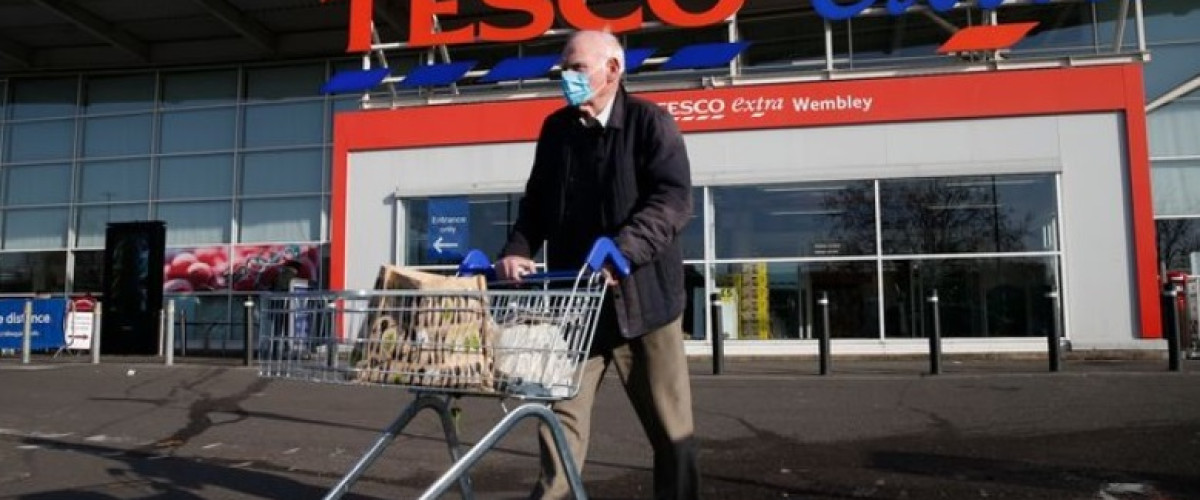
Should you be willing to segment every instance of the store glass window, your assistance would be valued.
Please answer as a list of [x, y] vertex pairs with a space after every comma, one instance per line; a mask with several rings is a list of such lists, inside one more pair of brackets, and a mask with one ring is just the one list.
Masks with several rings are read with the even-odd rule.
[[1057, 203], [1055, 177], [1050, 174], [880, 180], [880, 193], [883, 254], [926, 254], [1043, 251], [1057, 250]]
[[321, 99], [308, 101], [248, 106], [244, 110], [243, 130], [244, 138], [243, 147], [250, 148], [270, 147], [294, 145], [319, 144], [323, 142], [325, 125], [324, 114], [324, 103]]
[[10, 84], [11, 91], [8, 105], [9, 119], [16, 120], [73, 116], [76, 111], [77, 92], [78, 80], [72, 76], [68, 78], [42, 79], [23, 79], [13, 80]]
[[[867, 16], [853, 18], [849, 21], [834, 23], [838, 28], [837, 46], [841, 48], [844, 41], [845, 52], [835, 54], [835, 66], [855, 69], [889, 67], [897, 68], [928, 67], [960, 63], [958, 59], [936, 53], [937, 49], [946, 39], [946, 28], [925, 15], [904, 15], [902, 19], [892, 16]], [[939, 20], [943, 19], [958, 26], [966, 26], [970, 23], [963, 8], [938, 15]], [[820, 37], [824, 30], [819, 28], [813, 33]], [[823, 41], [817, 41], [816, 47], [823, 48]]]
[[[1095, 53], [1096, 36], [1091, 2], [1065, 2], [1056, 4], [1011, 6], [998, 11], [998, 19], [999, 23], [1040, 22], [1037, 26], [1014, 46], [1013, 52], [1037, 54], [1036, 52], [1062, 54], [1071, 48], [1073, 52], [1089, 51]], [[1044, 19], [1056, 19], [1053, 24], [1043, 23]]]
[[818, 302], [822, 297], [829, 297], [830, 338], [879, 338], [875, 261], [857, 262], [761, 262], [722, 264], [715, 266], [714, 281], [721, 299], [723, 333], [730, 339], [754, 340], [783, 339], [816, 339], [824, 329], [824, 312]]
[[683, 252], [684, 260], [698, 260], [704, 258], [704, 233], [705, 229], [704, 208], [704, 187], [694, 187], [692, 195], [692, 214], [687, 224], [683, 229], [679, 237], [679, 241]]
[[1161, 97], [1166, 93], [1183, 85], [1200, 73], [1200, 37], [1192, 38], [1192, 43], [1159, 45], [1148, 47], [1153, 59], [1153, 68], [1149, 65], [1145, 66], [1144, 80], [1145, 96], [1148, 103]]
[[[241, 305], [247, 297], [233, 297], [223, 294], [215, 295], [189, 294], [176, 297], [178, 312], [185, 321], [188, 334], [185, 347], [189, 354], [218, 354], [224, 352], [240, 352], [243, 345], [245, 332], [243, 320], [246, 308]], [[232, 324], [230, 318], [231, 312], [235, 315], [239, 314]], [[235, 307], [230, 308], [231, 300]]]
[[148, 114], [141, 115], [124, 115], [87, 118], [84, 122], [83, 135], [83, 156], [91, 157], [145, 155], [150, 153], [152, 137], [152, 116]]
[[218, 105], [233, 104], [237, 102], [238, 74], [237, 70], [219, 70], [215, 71], [193, 71], [165, 73], [162, 77], [163, 86], [162, 105], [169, 109], [185, 107], [211, 106]]
[[299, 150], [247, 153], [242, 156], [241, 193], [247, 196], [308, 193], [318, 193], [322, 191], [324, 149], [305, 149]]
[[1200, 159], [1165, 159], [1154, 161], [1151, 171], [1153, 188], [1152, 193], [1154, 201], [1154, 212], [1156, 216], [1173, 216], [1200, 215], [1200, 192], [1196, 188], [1200, 183]]
[[53, 252], [12, 252], [0, 254], [0, 293], [62, 293], [66, 291], [66, 252], [55, 251]]
[[209, 155], [196, 155], [163, 157], [159, 160], [158, 175], [156, 179], [159, 199], [217, 198], [231, 196], [233, 192], [233, 171], [234, 157], [230, 154], [211, 154]]
[[226, 243], [230, 242], [231, 207], [229, 201], [221, 201], [207, 202], [162, 202], [158, 204], [155, 211], [157, 220], [166, 221], [167, 231], [167, 246], [206, 245]]
[[946, 259], [930, 260], [897, 260], [884, 262], [885, 326], [887, 338], [926, 338], [934, 333], [934, 308], [928, 299], [937, 291], [941, 336], [948, 338], [963, 337], [1046, 337], [1058, 323], [1054, 293], [1058, 290], [1057, 257], [1035, 258]]
[[318, 197], [307, 197], [303, 198], [284, 198], [248, 199], [241, 202], [241, 215], [239, 223], [240, 234], [238, 241], [242, 243], [316, 241], [320, 240], [321, 204], [322, 199]]
[[53, 204], [69, 202], [71, 181], [71, 164], [38, 164], [36, 165], [11, 165], [5, 168], [5, 181], [4, 186], [6, 194], [5, 200], [8, 206]]
[[68, 211], [66, 208], [40, 208], [36, 209], [10, 209], [4, 212], [3, 235], [3, 249], [10, 250], [54, 249], [65, 248]]
[[262, 68], [251, 68], [246, 70], [246, 102], [252, 103], [294, 98], [314, 97], [325, 80], [325, 64], [320, 64]]
[[82, 163], [80, 169], [80, 179], [78, 201], [87, 203], [149, 200], [150, 163], [148, 159], [93, 161]]
[[[493, 258], [502, 248], [517, 216], [520, 195], [514, 193], [435, 198], [441, 203], [455, 204], [462, 203], [467, 204], [468, 220], [466, 224], [468, 232], [467, 245], [468, 249], [478, 249]], [[406, 243], [407, 265], [459, 265], [459, 258], [437, 258], [438, 253], [434, 247], [435, 241], [430, 241], [429, 218], [429, 198], [414, 199], [405, 199], [405, 209], [407, 216]]]
[[148, 204], [144, 203], [134, 203], [95, 205], [82, 206], [78, 208], [76, 228], [76, 246], [82, 248], [99, 248], [104, 246], [107, 226], [108, 223], [148, 220]]
[[757, 67], [769, 66], [776, 67], [823, 68], [825, 63], [824, 44], [824, 22], [819, 16], [803, 15], [797, 10], [794, 15], [783, 15], [760, 18], [738, 18], [738, 31], [743, 39], [755, 41], [742, 52], [743, 62], [751, 72]]
[[[1149, 42], [1159, 42], [1189, 40], [1194, 41], [1198, 39], [1196, 28], [1200, 23], [1200, 9], [1197, 9], [1194, 0], [1156, 0], [1144, 2], [1144, 19], [1146, 26], [1146, 35]], [[1121, 2], [1100, 2], [1096, 5], [1112, 3], [1108, 8], [1116, 9]], [[1132, 13], [1129, 21], [1133, 22]]]
[[711, 189], [715, 207], [717, 257], [722, 259], [776, 257], [870, 255], [875, 249], [874, 197], [873, 186], [870, 181], [848, 181], [835, 183], [818, 183], [715, 187]]
[[1200, 274], [1200, 218], [1188, 217], [1190, 218], [1173, 218], [1156, 220], [1156, 229], [1157, 247], [1159, 254], [1159, 262], [1167, 271], [1186, 271], [1190, 274]]
[[[1200, 89], [1183, 96], [1167, 105], [1157, 109], [1147, 116], [1147, 123], [1151, 156], [1155, 158], [1185, 156], [1200, 157], [1200, 135], [1195, 132], [1200, 129]], [[1200, 66], [1194, 70], [1200, 73]], [[1156, 183], [1155, 188], [1159, 187]]]
[[84, 109], [87, 114], [118, 113], [144, 111], [152, 109], [154, 104], [155, 78], [153, 74], [139, 74], [135, 75], [103, 76], [85, 78]]
[[468, 224], [472, 242], [483, 242], [477, 247], [492, 257], [498, 253], [512, 228], [517, 216], [520, 196], [511, 194], [498, 194], [494, 196], [479, 196], [473, 197], [469, 200], [471, 219]]
[[234, 107], [228, 108], [220, 108], [165, 112], [161, 114], [160, 152], [165, 153], [198, 152], [233, 149], [236, 135], [236, 115]]
[[334, 113], [346, 111], [356, 111], [362, 108], [361, 96], [351, 96], [349, 97], [341, 96], [333, 98], [331, 106]]
[[6, 125], [6, 157], [9, 162], [41, 161], [50, 160], [66, 160], [72, 158], [74, 151], [75, 125], [74, 120], [51, 120], [49, 121], [23, 122], [11, 122]]
[[702, 264], [684, 264], [684, 284], [686, 296], [685, 303], [685, 308], [682, 318], [682, 328], [685, 340], [702, 340], [706, 338], [707, 326], [706, 315], [709, 301], [706, 294], [704, 268]]
[[89, 292], [95, 294], [103, 293], [103, 263], [104, 251], [100, 250], [74, 251], [75, 263], [71, 290], [77, 293]]
[[1117, 34], [1116, 26], [1118, 22], [1125, 22], [1127, 27], [1124, 32], [1122, 50], [1136, 50], [1137, 44], [1137, 33], [1135, 29], [1129, 29], [1136, 22], [1132, 8], [1126, 13], [1120, 6], [1121, 2], [1113, 2], [1103, 1], [1101, 2], [1093, 2], [1093, 8], [1096, 14], [1095, 18], [1096, 22], [1095, 33], [1097, 46], [1111, 48]]

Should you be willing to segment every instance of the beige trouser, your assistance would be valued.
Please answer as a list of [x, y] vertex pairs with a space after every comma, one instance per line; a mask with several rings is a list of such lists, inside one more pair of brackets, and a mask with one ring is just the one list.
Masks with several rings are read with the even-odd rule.
[[[641, 337], [630, 340], [612, 338], [620, 336], [613, 330], [597, 331], [597, 337], [585, 366], [580, 389], [575, 398], [556, 403], [553, 409], [560, 420], [575, 463], [581, 472], [588, 448], [592, 410], [597, 390], [609, 366], [614, 366], [654, 451], [654, 490], [656, 499], [693, 499], [698, 497], [699, 479], [693, 435], [693, 422], [689, 375], [682, 340], [681, 318]], [[571, 491], [549, 429], [543, 424], [540, 430], [542, 473], [530, 498], [545, 499], [571, 498]]]

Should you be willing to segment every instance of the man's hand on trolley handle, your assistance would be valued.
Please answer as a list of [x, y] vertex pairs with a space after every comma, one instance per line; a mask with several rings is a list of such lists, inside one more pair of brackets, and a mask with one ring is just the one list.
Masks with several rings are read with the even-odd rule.
[[499, 280], [520, 282], [524, 276], [534, 273], [536, 269], [536, 265], [534, 261], [526, 257], [510, 255], [500, 259], [494, 266], [497, 272]]
[[[494, 264], [499, 279], [506, 281], [520, 282], [525, 276], [536, 272], [536, 263], [532, 260], [526, 257], [509, 255], [502, 258]], [[610, 264], [605, 264], [601, 271], [607, 286], [616, 286], [619, 282], [615, 271]]]

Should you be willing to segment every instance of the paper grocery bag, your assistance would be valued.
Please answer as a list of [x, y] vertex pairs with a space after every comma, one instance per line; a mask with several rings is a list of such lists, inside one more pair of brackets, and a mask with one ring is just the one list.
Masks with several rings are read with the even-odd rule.
[[376, 290], [412, 290], [412, 294], [375, 296], [370, 302], [368, 321], [369, 327], [363, 347], [363, 358], [358, 364], [358, 379], [370, 382], [490, 392], [494, 390], [492, 339], [486, 294], [486, 281], [483, 276], [465, 277], [450, 277], [397, 266], [385, 265], [381, 269], [376, 281]]

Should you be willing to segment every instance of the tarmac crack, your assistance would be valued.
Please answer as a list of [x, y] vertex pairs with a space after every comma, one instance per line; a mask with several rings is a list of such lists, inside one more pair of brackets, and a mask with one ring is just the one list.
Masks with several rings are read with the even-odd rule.
[[958, 438], [962, 436], [962, 432], [958, 428], [952, 421], [935, 411], [917, 407], [910, 403], [909, 391], [919, 382], [910, 382], [905, 385], [897, 396], [896, 405], [902, 409], [917, 414], [922, 415], [931, 422], [931, 427], [939, 433], [949, 438]]
[[[188, 412], [188, 420], [185, 426], [166, 437], [156, 441], [151, 447], [176, 449], [185, 446], [193, 439], [203, 434], [214, 426], [235, 424], [250, 417], [250, 412], [240, 407], [241, 403], [254, 394], [263, 391], [270, 381], [264, 378], [259, 378], [237, 393], [223, 397], [213, 398], [209, 393], [200, 393], [201, 397], [190, 405]], [[223, 413], [235, 415], [233, 419], [217, 422], [211, 417], [216, 413]], [[195, 384], [189, 384], [188, 390], [194, 390]]]

